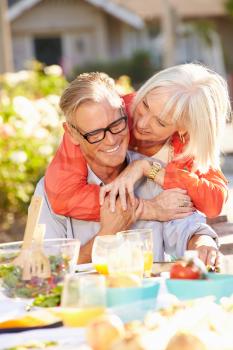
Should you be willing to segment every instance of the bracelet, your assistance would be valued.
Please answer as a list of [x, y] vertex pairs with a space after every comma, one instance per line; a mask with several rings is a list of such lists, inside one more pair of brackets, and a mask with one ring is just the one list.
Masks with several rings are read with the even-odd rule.
[[160, 163], [156, 162], [152, 162], [151, 168], [149, 172], [148, 177], [150, 180], [155, 181], [155, 179], [157, 175], [161, 169], [162, 168]]

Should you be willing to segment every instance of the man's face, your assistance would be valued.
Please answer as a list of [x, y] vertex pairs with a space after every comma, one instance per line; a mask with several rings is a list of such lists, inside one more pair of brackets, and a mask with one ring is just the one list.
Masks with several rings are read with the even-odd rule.
[[[72, 135], [72, 140], [75, 144], [79, 144], [82, 152], [89, 165], [92, 167], [94, 163], [95, 169], [102, 167], [115, 168], [123, 164], [128, 146], [129, 138], [128, 125], [120, 132], [116, 134], [112, 134], [110, 131], [106, 131], [105, 136], [103, 140], [93, 144], [89, 143], [82, 135], [92, 132], [96, 130], [108, 127], [112, 123], [120, 119], [122, 116], [121, 110], [114, 108], [106, 101], [96, 102], [88, 101], [80, 105], [77, 109], [73, 118], [73, 126], [78, 129], [78, 131], [71, 127], [69, 127]], [[122, 123], [119, 128], [118, 126], [112, 131], [116, 132], [122, 128]], [[124, 128], [124, 121], [123, 126]]]

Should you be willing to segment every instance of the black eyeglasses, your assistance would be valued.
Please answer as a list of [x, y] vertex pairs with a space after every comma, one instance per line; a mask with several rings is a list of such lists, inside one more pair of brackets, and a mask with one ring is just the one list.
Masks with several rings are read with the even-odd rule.
[[122, 116], [122, 117], [118, 119], [110, 124], [105, 128], [97, 129], [87, 133], [83, 134], [80, 131], [76, 126], [70, 123], [69, 123], [71, 127], [77, 131], [81, 136], [91, 144], [97, 143], [101, 141], [105, 138], [106, 134], [107, 130], [108, 131], [112, 134], [117, 134], [121, 132], [126, 129], [127, 125], [127, 116]]

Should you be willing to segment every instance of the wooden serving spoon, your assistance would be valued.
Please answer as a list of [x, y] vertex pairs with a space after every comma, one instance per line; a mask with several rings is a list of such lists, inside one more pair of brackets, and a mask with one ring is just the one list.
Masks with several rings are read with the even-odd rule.
[[41, 210], [43, 201], [43, 198], [40, 196], [33, 196], [30, 205], [28, 209], [28, 215], [23, 241], [21, 250], [18, 256], [13, 260], [13, 264], [17, 266], [20, 266], [23, 270], [23, 280], [30, 280], [31, 278], [30, 267], [32, 263], [33, 259], [33, 258], [32, 254], [29, 254], [29, 249], [31, 248], [32, 244], [33, 235], [38, 223]]
[[41, 278], [49, 278], [51, 274], [50, 265], [50, 263], [48, 257], [44, 254], [43, 247], [43, 243], [45, 232], [46, 227], [45, 224], [38, 224], [34, 233], [34, 241], [35, 247], [33, 250], [33, 259], [30, 263], [30, 268], [29, 268], [31, 275], [31, 277], [35, 276]]

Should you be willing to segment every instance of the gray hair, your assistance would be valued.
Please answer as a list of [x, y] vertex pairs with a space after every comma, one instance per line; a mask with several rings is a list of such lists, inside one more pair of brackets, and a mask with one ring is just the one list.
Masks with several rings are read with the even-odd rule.
[[225, 125], [226, 120], [230, 116], [231, 108], [228, 90], [226, 81], [217, 73], [199, 64], [190, 63], [176, 66], [163, 70], [153, 76], [140, 88], [135, 97], [132, 107], [132, 114], [138, 104], [148, 93], [152, 91], [159, 94], [161, 90], [156, 90], [161, 88], [170, 95], [160, 117], [161, 118], [166, 118], [167, 114], [171, 113], [178, 128], [187, 130], [189, 137], [189, 141], [182, 154], [176, 158], [194, 157], [194, 170], [199, 170], [203, 173], [207, 172], [211, 166], [215, 169], [219, 168], [220, 158], [220, 144], [221, 135]]
[[89, 73], [85, 73], [81, 74], [74, 79], [65, 90], [62, 95], [60, 101], [60, 107], [66, 118], [66, 120], [71, 122], [74, 114], [79, 106], [83, 103], [88, 101], [99, 102], [105, 100], [114, 108], [120, 108], [122, 104], [122, 100], [119, 95], [115, 87], [114, 80], [104, 73], [100, 72], [93, 72]]

